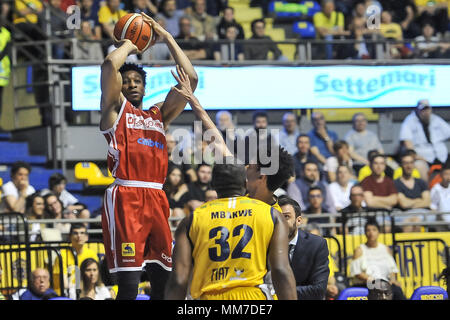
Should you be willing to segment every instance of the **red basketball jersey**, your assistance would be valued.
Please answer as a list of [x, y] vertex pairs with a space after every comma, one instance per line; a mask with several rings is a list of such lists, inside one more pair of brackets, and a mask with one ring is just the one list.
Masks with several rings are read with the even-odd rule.
[[148, 110], [141, 110], [133, 106], [130, 102], [125, 99], [113, 127], [106, 131], [102, 131], [109, 145], [107, 163], [112, 176], [119, 179], [159, 183], [163, 184], [167, 175], [168, 158], [164, 128], [162, 116], [158, 107], [153, 106]]

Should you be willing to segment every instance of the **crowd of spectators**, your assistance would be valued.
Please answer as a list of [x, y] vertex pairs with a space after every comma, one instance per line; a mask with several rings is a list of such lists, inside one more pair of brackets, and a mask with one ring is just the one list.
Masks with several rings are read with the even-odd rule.
[[[29, 224], [30, 240], [31, 242], [46, 240], [46, 229], [50, 229], [56, 231], [57, 237], [51, 240], [67, 240], [71, 225], [63, 220], [68, 219], [88, 219], [92, 216], [85, 204], [80, 203], [78, 199], [66, 190], [67, 178], [58, 172], [50, 176], [49, 181], [49, 187], [41, 190], [37, 190], [30, 184], [29, 177], [32, 167], [27, 163], [22, 161], [18, 161], [11, 165], [10, 174], [11, 180], [3, 185], [1, 194], [0, 205], [0, 214], [11, 212], [23, 214], [33, 223]], [[15, 228], [12, 224], [7, 226], [3, 222], [0, 226], [0, 231], [7, 228]], [[38, 223], [43, 219], [52, 219], [57, 221], [53, 223]], [[4, 231], [16, 231], [12, 229]]]
[[[244, 130], [235, 130], [233, 115], [227, 111], [217, 112], [216, 124], [229, 146], [234, 146], [235, 153], [242, 144], [248, 149], [255, 141], [259, 148], [270, 150], [271, 146], [282, 145], [293, 158], [295, 167], [289, 180], [274, 193], [278, 196], [287, 196], [297, 203], [302, 213], [302, 229], [313, 230], [323, 236], [341, 234], [366, 235], [368, 242], [357, 249], [351, 271], [353, 278], [365, 281], [371, 277], [389, 282], [395, 297], [404, 298], [394, 277], [396, 271], [392, 262], [386, 263], [389, 253], [377, 241], [378, 233], [390, 231], [384, 219], [373, 221], [371, 214], [376, 211], [394, 211], [403, 213], [396, 217], [397, 232], [448, 231], [449, 214], [441, 214], [450, 211], [450, 163], [446, 143], [450, 138], [450, 125], [433, 112], [428, 100], [420, 100], [401, 125], [398, 154], [386, 155], [377, 134], [367, 129], [367, 119], [363, 113], [354, 114], [352, 128], [342, 137], [328, 127], [324, 114], [317, 111], [311, 114], [311, 130], [305, 133], [300, 126], [297, 115], [291, 112], [285, 113], [282, 118], [282, 130], [272, 131], [268, 115], [260, 111], [254, 112], [253, 125], [243, 136]], [[90, 218], [90, 211], [66, 190], [67, 178], [58, 173], [50, 176], [48, 188], [36, 191], [29, 183], [30, 165], [18, 161], [11, 168], [11, 180], [3, 185], [0, 205], [3, 212], [19, 212], [27, 216], [30, 221], [30, 241], [39, 241], [44, 237], [43, 230], [50, 227], [56, 229], [69, 240], [78, 257], [78, 267], [82, 268], [83, 285], [81, 295], [85, 299], [111, 299], [115, 293], [103, 287], [100, 277], [101, 262], [96, 254], [86, 246], [88, 225], [81, 223], [71, 225], [65, 219]], [[211, 188], [212, 169], [215, 157], [208, 157], [201, 163], [177, 163], [175, 153], [186, 153], [184, 159], [194, 159], [199, 147], [205, 156], [208, 142], [193, 142], [181, 144], [168, 130], [166, 137], [169, 160], [169, 169], [163, 188], [169, 201], [172, 227], [176, 227], [179, 220], [206, 202], [217, 199], [217, 192]], [[383, 269], [384, 274], [373, 274], [373, 270], [367, 266], [367, 260], [379, 259], [391, 267], [389, 272]], [[64, 270], [64, 281], [70, 297], [76, 298], [72, 273]], [[47, 288], [44, 284], [23, 296], [33, 299], [47, 297]], [[59, 263], [56, 259], [53, 268], [54, 288], [58, 293]], [[63, 266], [75, 264], [70, 254], [62, 254]], [[56, 219], [57, 223], [50, 225], [38, 222], [44, 218]], [[336, 295], [335, 281], [330, 278], [327, 287]], [[426, 221], [443, 221], [440, 225], [427, 227]], [[45, 282], [44, 276], [39, 276], [39, 281]], [[412, 222], [402, 226], [401, 222]], [[1, 228], [10, 228], [4, 224]]]
[[[270, 1], [252, 1], [251, 6], [258, 6], [262, 8], [263, 15], [251, 22], [251, 34], [245, 34], [242, 24], [235, 19], [234, 13], [235, 9], [229, 5], [227, 0], [121, 0], [16, 0], [14, 10], [7, 4], [3, 6], [2, 16], [9, 20], [26, 35], [36, 40], [45, 40], [44, 9], [48, 7], [51, 13], [51, 33], [55, 38], [76, 37], [79, 41], [70, 54], [69, 44], [53, 43], [52, 52], [54, 58], [67, 58], [71, 56], [82, 59], [100, 59], [113, 49], [113, 31], [115, 23], [127, 13], [145, 13], [154, 18], [162, 25], [182, 44], [192, 60], [287, 60], [278, 46], [266, 32], [266, 18], [271, 17], [267, 10]], [[302, 20], [309, 20], [315, 27], [316, 39], [325, 40], [324, 44], [313, 45], [313, 59], [375, 59], [375, 44], [372, 40], [384, 40], [388, 42], [385, 58], [448, 58], [450, 54], [450, 45], [445, 42], [449, 21], [448, 1], [402, 0], [397, 1], [383, 0], [317, 0], [321, 10], [310, 17], [303, 16]], [[129, 59], [148, 59], [167, 60], [171, 59], [169, 52], [159, 52], [162, 46], [156, 45], [146, 55], [133, 57]], [[74, 30], [67, 30], [66, 21], [73, 13], [72, 5], [79, 5], [81, 16], [80, 26]], [[339, 39], [358, 40], [354, 43], [331, 44], [326, 42]], [[290, 31], [292, 22], [285, 24], [281, 21], [279, 27]], [[286, 39], [299, 37], [286, 32]], [[234, 41], [243, 39], [250, 40], [243, 44]], [[229, 40], [229, 42], [214, 42], [218, 40]], [[103, 40], [100, 43], [92, 40]], [[378, 14], [375, 18], [370, 14]]]
[[[265, 148], [270, 149], [271, 145], [280, 145], [287, 150], [294, 160], [294, 171], [291, 178], [275, 194], [280, 195], [287, 195], [297, 202], [305, 214], [313, 214], [304, 220], [319, 224], [341, 222], [345, 211], [347, 224], [346, 231], [355, 234], [364, 234], [360, 221], [350, 215], [378, 211], [388, 211], [404, 212], [396, 219], [396, 223], [413, 223], [417, 225], [397, 227], [400, 232], [436, 231], [447, 230], [445, 226], [424, 227], [420, 224], [429, 221], [448, 221], [448, 215], [436, 214], [436, 211], [448, 209], [448, 175], [450, 163], [446, 143], [450, 137], [450, 125], [444, 120], [433, 112], [428, 100], [421, 100], [401, 124], [398, 153], [386, 155], [377, 133], [367, 129], [368, 121], [364, 113], [356, 113], [352, 119], [352, 128], [341, 137], [328, 127], [324, 114], [317, 111], [312, 113], [311, 120], [312, 130], [302, 133], [297, 115], [291, 112], [285, 113], [282, 118], [282, 127], [278, 134], [272, 132], [267, 113], [256, 111], [253, 116], [253, 126], [242, 135], [243, 130], [234, 130], [233, 117], [227, 110], [217, 113], [216, 124], [229, 146], [234, 146], [234, 153], [238, 150], [235, 146], [244, 145], [247, 150], [254, 142], [258, 149]], [[186, 216], [205, 201], [205, 195], [209, 188], [211, 167], [214, 163], [210, 160], [199, 165], [191, 164], [172, 164], [165, 187], [174, 217]], [[326, 228], [320, 231], [325, 235], [343, 232], [341, 228]], [[390, 230], [388, 225], [383, 225], [382, 232]], [[201, 144], [202, 152], [207, 149]], [[169, 139], [173, 142], [173, 137], [169, 134]], [[196, 151], [189, 149], [188, 153]]]

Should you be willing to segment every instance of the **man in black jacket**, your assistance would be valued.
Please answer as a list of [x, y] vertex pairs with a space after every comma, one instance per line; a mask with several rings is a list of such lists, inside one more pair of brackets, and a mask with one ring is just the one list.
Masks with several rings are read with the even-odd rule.
[[279, 197], [279, 204], [282, 210], [283, 216], [287, 219], [289, 227], [289, 257], [296, 281], [298, 300], [324, 300], [325, 298], [328, 280], [330, 271], [328, 258], [329, 254], [327, 243], [324, 238], [303, 231], [297, 228], [302, 224], [301, 208], [296, 201], [286, 196]]

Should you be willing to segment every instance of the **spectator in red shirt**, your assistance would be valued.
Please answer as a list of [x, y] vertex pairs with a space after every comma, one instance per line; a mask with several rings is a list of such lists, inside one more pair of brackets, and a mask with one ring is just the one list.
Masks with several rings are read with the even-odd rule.
[[391, 209], [398, 204], [398, 192], [396, 189], [392, 179], [382, 174], [386, 167], [386, 161], [384, 155], [376, 153], [369, 159], [372, 172], [372, 174], [364, 179], [361, 184], [364, 190], [364, 199], [368, 207]]

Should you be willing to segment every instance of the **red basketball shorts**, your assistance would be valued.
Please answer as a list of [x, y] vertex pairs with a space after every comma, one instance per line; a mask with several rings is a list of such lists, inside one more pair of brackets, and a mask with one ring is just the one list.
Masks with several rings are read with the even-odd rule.
[[122, 271], [141, 271], [146, 263], [156, 263], [171, 272], [172, 264], [171, 254], [172, 250], [172, 237], [168, 220], [170, 213], [168, 201], [163, 190], [145, 187], [135, 187], [120, 185], [114, 183], [105, 191], [102, 215], [102, 227], [106, 258], [108, 267], [111, 273]]

